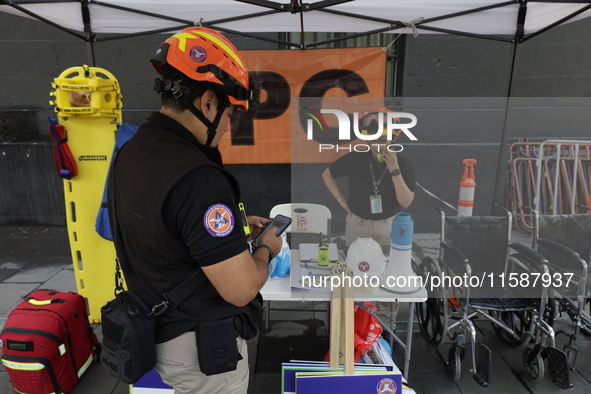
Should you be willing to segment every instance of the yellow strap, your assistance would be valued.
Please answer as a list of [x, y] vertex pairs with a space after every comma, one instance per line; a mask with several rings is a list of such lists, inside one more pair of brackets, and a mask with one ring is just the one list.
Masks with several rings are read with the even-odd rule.
[[93, 360], [93, 354], [91, 354], [89, 358], [86, 362], [77, 373], [79, 379], [81, 377], [91, 364]]
[[3, 359], [2, 362], [6, 368], [15, 369], [13, 370], [34, 371], [41, 370], [45, 368], [46, 367], [42, 364], [38, 363], [18, 363], [6, 360]]
[[200, 31], [192, 31], [191, 33], [203, 36], [211, 40], [235, 60], [241, 68], [245, 68], [242, 62], [234, 50], [221, 41], [219, 39], [208, 33]]
[[42, 306], [51, 304], [52, 300], [38, 301], [33, 299], [29, 299], [29, 303], [30, 303], [37, 306]]

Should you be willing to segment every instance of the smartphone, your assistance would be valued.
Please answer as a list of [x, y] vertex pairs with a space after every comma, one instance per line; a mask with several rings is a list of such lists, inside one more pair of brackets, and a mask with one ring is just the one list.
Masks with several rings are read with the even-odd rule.
[[384, 154], [382, 153], [378, 153], [376, 156], [378, 162], [380, 163], [384, 162]]
[[286, 216], [278, 214], [271, 222], [251, 244], [253, 248], [256, 248], [263, 234], [264, 234], [272, 227], [276, 227], [277, 229], [274, 236], [279, 236], [288, 228], [292, 221], [292, 219]]

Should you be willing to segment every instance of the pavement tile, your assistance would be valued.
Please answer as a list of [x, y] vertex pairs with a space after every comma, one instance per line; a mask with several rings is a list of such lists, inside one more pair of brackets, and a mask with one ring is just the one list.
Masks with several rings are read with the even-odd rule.
[[9, 278], [3, 281], [5, 283], [42, 283], [46, 282], [59, 272], [67, 266], [62, 262], [55, 265], [49, 265], [34, 263], [28, 265], [24, 270], [22, 269]]
[[[451, 379], [447, 373], [447, 366], [443, 361], [440, 354], [424, 337], [421, 333], [413, 333], [413, 337], [411, 353], [411, 357], [409, 371], [409, 382], [414, 381], [414, 377], [428, 371], [429, 373], [445, 375], [446, 379]], [[405, 353], [400, 346], [396, 345], [394, 347], [394, 353], [398, 364], [403, 368]], [[397, 335], [406, 343], [406, 333], [402, 332]]]
[[45, 289], [50, 289], [57, 290], [63, 292], [69, 292], [67, 291], [77, 292], [77, 288], [76, 283], [75, 274], [73, 270], [66, 269], [62, 269], [53, 276], [48, 280], [41, 285], [40, 288]]
[[12, 385], [8, 374], [5, 369], [5, 368], [1, 363], [0, 365], [0, 393], [6, 394], [11, 393], [16, 393]]
[[84, 375], [71, 393], [72, 394], [129, 394], [129, 385], [124, 384], [117, 379], [108, 374], [108, 372], [99, 363], [95, 363]]
[[0, 283], [11, 277], [15, 274], [19, 272], [19, 269], [1, 269], [0, 267]]
[[0, 269], [13, 270], [17, 270], [23, 268], [27, 263], [19, 261], [16, 262], [8, 261], [0, 264]]
[[[48, 288], [64, 291], [77, 291], [66, 228], [0, 227], [0, 327], [2, 327], [8, 314], [24, 297], [37, 288]], [[425, 340], [420, 332], [414, 332], [409, 382], [418, 394], [439, 393], [443, 394], [504, 393], [558, 394], [565, 392], [553, 384], [550, 376], [546, 376], [539, 382], [532, 382], [525, 376], [522, 359], [524, 350], [506, 347], [496, 336], [489, 322], [482, 319], [476, 319], [478, 342], [485, 343], [492, 351], [491, 386], [485, 390], [474, 382], [470, 370], [470, 352], [468, 348], [462, 366], [462, 375], [459, 382], [453, 383], [443, 359], [447, 358], [447, 347], [440, 353]], [[251, 372], [249, 394], [280, 393], [281, 375], [277, 371], [281, 361], [288, 361], [293, 354], [302, 359], [318, 358], [325, 354], [328, 346], [328, 336], [325, 325], [325, 303], [296, 302], [272, 302], [272, 309], [305, 309], [301, 312], [271, 310], [270, 332], [261, 331], [260, 337], [248, 341]], [[92, 367], [74, 390], [72, 394], [129, 394], [129, 386], [112, 379], [98, 363]], [[570, 372], [574, 387], [569, 393], [579, 394], [591, 392], [591, 338], [581, 333], [579, 337], [579, 353], [575, 371]], [[439, 234], [414, 234], [414, 257], [438, 256]], [[0, 394], [14, 392], [4, 367], [0, 367]], [[555, 329], [573, 333], [574, 327], [567, 316], [556, 321]], [[528, 245], [529, 235], [513, 231], [513, 239]], [[404, 361], [404, 351], [398, 345], [394, 350], [398, 363], [402, 368]], [[403, 302], [398, 315], [398, 322], [406, 321], [408, 308]], [[557, 338], [557, 345], [560, 349], [569, 339], [560, 334]], [[98, 337], [102, 338], [101, 325], [93, 324]], [[405, 332], [400, 332], [401, 337], [405, 340]]]
[[254, 381], [252, 384], [252, 388], [247, 394], [277, 393], [281, 393], [281, 375], [277, 373], [257, 373], [254, 377]]
[[[448, 374], [425, 372], [414, 374], [409, 380], [410, 387], [418, 394], [462, 394], [462, 393], [456, 383], [454, 383]], [[466, 393], [479, 392], [477, 391], [467, 391]]]
[[[489, 388], [481, 388], [473, 379], [471, 359], [471, 352], [466, 348], [466, 355], [462, 363], [462, 372], [461, 377], [457, 384], [462, 393], [468, 393], [485, 392], [488, 394], [504, 394], [508, 393], [517, 394], [527, 394], [531, 392], [521, 383], [522, 377], [515, 374], [515, 370], [505, 362], [508, 361], [500, 355], [497, 351], [491, 349], [492, 357], [492, 364], [491, 366]], [[520, 358], [523, 351], [519, 351], [515, 357]]]
[[[548, 364], [547, 359], [544, 364], [545, 374], [541, 381], [537, 382], [532, 381], [526, 374], [523, 359], [524, 349], [506, 347], [497, 337], [492, 328], [491, 324], [486, 324], [486, 321], [478, 324], [479, 329], [486, 338], [486, 343], [493, 353], [493, 358], [492, 377], [501, 376], [504, 385], [506, 381], [513, 381], [507, 377], [513, 375], [521, 385], [531, 393], [558, 393], [563, 391], [558, 386], [553, 383], [552, 378], [548, 372]], [[571, 372], [571, 383], [575, 386], [567, 392], [580, 394], [591, 392], [588, 381], [584, 376], [591, 376], [591, 369], [581, 373]], [[509, 369], [508, 371], [504, 370], [497, 371], [498, 358], [496, 355], [500, 356], [503, 362]], [[555, 325], [555, 329], [562, 329], [567, 327], [568, 322], [563, 319]], [[576, 369], [582, 368], [586, 368], [587, 363], [583, 362], [582, 363], [576, 362]], [[560, 335], [557, 339], [557, 347], [561, 349], [566, 340], [559, 341]], [[497, 384], [497, 378], [496, 378], [490, 385]], [[585, 345], [590, 351], [591, 345]], [[587, 351], [585, 359], [589, 357]], [[580, 351], [584, 352], [583, 346]]]
[[[36, 289], [40, 285], [37, 283], [16, 284], [6, 283], [0, 283], [0, 319], [6, 318], [11, 311], [29, 294]], [[3, 327], [3, 322], [0, 323]]]

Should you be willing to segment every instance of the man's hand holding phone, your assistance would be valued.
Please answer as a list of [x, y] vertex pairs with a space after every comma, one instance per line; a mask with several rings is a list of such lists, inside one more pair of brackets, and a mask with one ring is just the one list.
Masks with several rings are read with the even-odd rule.
[[249, 240], [253, 240], [257, 238], [262, 232], [272, 221], [269, 219], [257, 216], [252, 215], [247, 217], [247, 221], [250, 231]]
[[253, 254], [263, 253], [265, 252], [257, 252], [260, 250], [266, 250], [269, 256], [267, 261], [269, 262], [281, 251], [282, 241], [281, 236], [274, 236], [277, 229], [275, 226], [266, 227], [270, 230], [261, 235], [258, 239], [257, 247], [253, 246], [254, 250]]
[[280, 252], [282, 244], [281, 234], [287, 229], [291, 223], [291, 218], [281, 215], [277, 215], [264, 229], [260, 235], [251, 243], [255, 251], [259, 249], [266, 249], [269, 253], [269, 261]]

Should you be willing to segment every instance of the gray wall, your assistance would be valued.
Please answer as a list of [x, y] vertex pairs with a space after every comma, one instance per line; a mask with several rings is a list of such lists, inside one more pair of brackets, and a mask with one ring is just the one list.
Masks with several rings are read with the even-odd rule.
[[[417, 182], [452, 205], [457, 205], [459, 183], [463, 172], [462, 159], [477, 158], [474, 215], [488, 215], [491, 211], [493, 190], [504, 119], [504, 111], [493, 110], [486, 117], [481, 111], [486, 109], [479, 97], [507, 97], [513, 46], [504, 42], [444, 35], [423, 35], [416, 38], [408, 36], [406, 44], [405, 69], [403, 90], [406, 97], [437, 97], [444, 103], [452, 101], [446, 97], [470, 97], [465, 106], [473, 111], [436, 112], [427, 110], [416, 113], [421, 121], [417, 128], [417, 136], [422, 143], [407, 147], [405, 151], [415, 165]], [[514, 77], [511, 95], [515, 97], [591, 97], [591, 18], [553, 29], [518, 46]], [[578, 108], [565, 110], [557, 100], [519, 100], [517, 104], [513, 103], [508, 122], [509, 143], [525, 137], [536, 140], [560, 137], [591, 139], [589, 100], [569, 99], [567, 106]], [[444, 206], [422, 191], [417, 191], [415, 200], [409, 210], [419, 230], [437, 231], [438, 215], [433, 206]], [[445, 128], [454, 116], [461, 125], [456, 128]], [[488, 105], [495, 108], [506, 103], [493, 100]], [[557, 107], [551, 114], [547, 107], [548, 103]], [[470, 117], [478, 122], [470, 124]]]
[[[0, 81], [4, 94], [0, 96], [0, 224], [65, 225], [62, 183], [55, 173], [46, 119], [54, 113], [48, 103], [52, 80], [67, 68], [88, 63], [86, 44], [77, 38], [36, 21], [0, 13]], [[463, 169], [461, 162], [464, 158], [477, 158], [475, 214], [489, 214], [492, 202], [492, 184], [495, 176], [504, 111], [497, 108], [482, 118], [486, 105], [471, 108], [474, 115], [466, 116], [466, 110], [448, 111], [444, 122], [441, 109], [428, 108], [432, 101], [404, 108], [421, 114], [416, 131], [420, 143], [406, 144], [404, 154], [414, 162], [417, 182], [453, 205], [457, 203], [459, 183]], [[434, 103], [458, 103], [446, 97], [503, 97], [507, 95], [512, 45], [500, 42], [443, 35], [421, 35], [407, 38], [404, 65], [403, 92], [405, 97], [438, 98]], [[541, 97], [591, 97], [591, 54], [589, 42], [591, 23], [589, 19], [554, 29], [519, 46], [512, 96]], [[95, 45], [96, 63], [114, 74], [121, 84], [124, 107], [123, 118], [126, 123], [140, 125], [151, 111], [159, 107], [159, 99], [152, 89], [155, 74], [148, 60], [153, 50], [166, 36], [155, 35], [100, 43]], [[252, 213], [265, 215], [272, 205], [290, 200], [290, 165], [274, 166], [232, 165], [229, 170], [236, 172], [243, 186], [245, 203]], [[434, 200], [418, 189], [410, 210], [418, 232], [437, 230]], [[560, 131], [540, 124], [540, 128], [517, 126], [510, 130], [510, 137], [581, 137], [591, 133], [579, 128]], [[277, 45], [230, 36], [239, 49], [275, 49]], [[336, 202], [328, 204], [335, 216], [335, 231], [345, 220]], [[331, 200], [324, 190], [317, 194], [308, 193], [308, 202]], [[318, 180], [325, 165], [310, 165], [309, 174]], [[442, 127], [456, 119], [462, 119], [462, 127]]]

